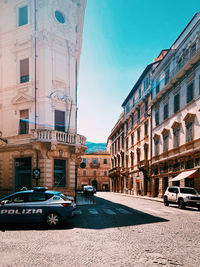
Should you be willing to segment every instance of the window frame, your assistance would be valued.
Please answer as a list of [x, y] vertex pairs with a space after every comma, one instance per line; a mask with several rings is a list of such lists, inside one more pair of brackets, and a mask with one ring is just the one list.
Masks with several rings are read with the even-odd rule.
[[[17, 28], [18, 28], [28, 25], [30, 20], [29, 18], [29, 16], [30, 18], [29, 7], [28, 3], [25, 3], [17, 7]], [[26, 8], [24, 7], [27, 7], [27, 15], [26, 19], [27, 23], [21, 24], [20, 23], [20, 9]]]
[[[194, 98], [194, 80], [190, 82], [187, 86], [187, 99], [186, 100], [187, 104], [191, 102]], [[189, 89], [192, 85], [192, 90], [189, 90]]]
[[[178, 92], [178, 93], [174, 95], [174, 113], [178, 112], [180, 109], [180, 92]], [[178, 99], [178, 103], [176, 103], [176, 99]]]

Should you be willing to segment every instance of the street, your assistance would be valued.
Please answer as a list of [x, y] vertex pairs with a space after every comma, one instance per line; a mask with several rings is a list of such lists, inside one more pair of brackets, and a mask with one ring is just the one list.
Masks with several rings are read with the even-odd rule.
[[90, 205], [82, 205], [77, 207], [74, 217], [69, 221], [67, 225], [54, 230], [49, 230], [43, 226], [9, 227], [0, 232], [0, 266], [91, 266], [179, 266], [200, 266], [200, 259], [199, 255], [200, 247], [199, 237], [200, 217], [200, 213], [195, 209], [180, 210], [177, 206], [170, 205], [169, 207], [165, 207], [162, 203], [109, 192], [98, 192], [95, 196], [95, 203]]

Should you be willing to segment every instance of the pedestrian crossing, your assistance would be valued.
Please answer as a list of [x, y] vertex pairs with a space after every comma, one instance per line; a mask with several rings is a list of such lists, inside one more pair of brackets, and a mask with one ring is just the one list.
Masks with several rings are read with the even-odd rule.
[[97, 215], [103, 212], [105, 214], [109, 215], [126, 214], [130, 215], [134, 213], [134, 209], [133, 212], [127, 210], [122, 208], [117, 208], [113, 209], [109, 208], [98, 209], [94, 208], [89, 208], [87, 209], [76, 209], [74, 212], [74, 214], [76, 214], [80, 215], [87, 212], [92, 215]]
[[74, 212], [74, 214], [79, 215], [88, 213], [92, 215], [99, 215], [103, 213], [103, 214], [108, 215], [120, 215], [118, 214], [126, 215], [130, 215], [138, 213], [140, 214], [144, 214], [144, 213], [156, 216], [160, 216], [169, 214], [175, 214], [185, 213], [189, 212], [186, 210], [174, 209], [175, 208], [171, 209], [170, 207], [165, 207], [157, 209], [149, 208], [142, 208], [142, 210], [136, 209], [128, 210], [124, 208], [115, 208], [107, 207], [109, 208], [103, 207], [105, 208], [93, 208], [81, 209], [77, 208]]

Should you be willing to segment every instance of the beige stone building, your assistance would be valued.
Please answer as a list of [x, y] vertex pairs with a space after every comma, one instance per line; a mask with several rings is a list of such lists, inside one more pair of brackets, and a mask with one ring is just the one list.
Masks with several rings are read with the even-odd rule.
[[76, 182], [76, 168], [80, 161], [80, 156], [86, 149], [86, 137], [77, 134], [77, 88], [79, 63], [81, 48], [83, 23], [86, 0], [55, 0], [18, 0], [0, 1], [0, 131], [1, 135], [0, 144], [0, 194], [4, 195], [17, 190], [24, 186], [30, 188], [36, 184], [68, 193], [74, 195]]
[[199, 170], [200, 162], [200, 74], [200, 12], [195, 15], [170, 48], [168, 52], [156, 69], [154, 73], [154, 82], [152, 86], [152, 99], [151, 103], [152, 111], [152, 149], [151, 172], [151, 195], [162, 197], [168, 185], [177, 185], [194, 187], [200, 192], [200, 174]]
[[77, 185], [78, 190], [82, 190], [83, 186], [86, 185], [91, 185], [96, 187], [97, 191], [110, 191], [110, 180], [108, 175], [109, 173], [108, 172], [110, 168], [110, 155], [108, 152], [104, 151], [97, 151], [99, 152], [87, 153], [83, 156], [82, 155], [82, 160], [86, 165], [86, 167], [82, 169], [80, 167], [78, 170], [78, 187]]
[[[107, 146], [111, 154], [111, 170], [108, 172], [111, 179], [112, 187], [112, 191], [117, 192], [122, 192], [130, 194], [139, 194], [148, 195], [150, 186], [149, 172], [150, 150], [150, 114], [151, 112], [149, 104], [151, 99], [151, 84], [152, 74], [161, 59], [157, 60], [153, 63], [148, 65], [143, 72], [122, 104], [124, 110], [114, 128], [113, 128], [109, 137]], [[167, 52], [161, 51], [164, 55]]]
[[111, 154], [111, 167], [109, 174], [112, 184], [112, 190], [116, 192], [122, 192], [132, 194], [138, 194], [162, 197], [168, 185], [193, 186], [200, 192], [200, 121], [199, 109], [200, 105], [200, 13], [196, 13], [188, 24], [169, 49], [163, 50], [152, 64], [148, 65], [132, 89], [122, 105], [124, 111], [112, 130], [108, 140], [107, 147]]

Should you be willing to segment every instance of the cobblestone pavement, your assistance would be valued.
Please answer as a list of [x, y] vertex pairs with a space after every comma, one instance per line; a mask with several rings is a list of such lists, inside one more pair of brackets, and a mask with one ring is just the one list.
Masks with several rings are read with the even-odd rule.
[[114, 266], [121, 267], [126, 266], [147, 267], [166, 266], [200, 266], [200, 238], [199, 234], [200, 230], [200, 212], [194, 209], [181, 210], [172, 205], [165, 207], [162, 203], [138, 198], [128, 197], [111, 193], [97, 193], [95, 200], [95, 204], [78, 206], [74, 216], [69, 222], [66, 227], [61, 227], [55, 230], [48, 230], [42, 226], [20, 227], [12, 227], [4, 231], [0, 232], [0, 266], [63, 266], [77, 267], [92, 266], [99, 267], [103, 266], [107, 267]]

